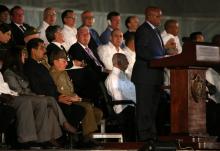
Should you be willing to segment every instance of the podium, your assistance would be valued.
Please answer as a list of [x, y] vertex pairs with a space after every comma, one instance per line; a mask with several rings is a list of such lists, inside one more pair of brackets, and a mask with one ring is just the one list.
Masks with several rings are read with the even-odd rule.
[[168, 57], [164, 57], [151, 60], [150, 65], [151, 67], [156, 68], [166, 67], [166, 68], [170, 69], [170, 83], [171, 109], [171, 134], [186, 134], [192, 136], [207, 136], [206, 127], [206, 121], [205, 86], [205, 72], [208, 67], [220, 68], [220, 51], [219, 47], [206, 43], [194, 43], [186, 42], [183, 46], [183, 52], [177, 55]]

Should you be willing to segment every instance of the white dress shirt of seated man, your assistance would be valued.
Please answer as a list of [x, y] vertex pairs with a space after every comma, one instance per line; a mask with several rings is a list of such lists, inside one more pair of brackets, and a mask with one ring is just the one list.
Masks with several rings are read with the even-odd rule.
[[[135, 102], [136, 102], [136, 93], [134, 84], [129, 80], [125, 72], [125, 71], [127, 68], [129, 63], [125, 55], [120, 53], [115, 53], [117, 54], [114, 54], [112, 59], [113, 65], [113, 69], [109, 75], [108, 76], [105, 82], [105, 85], [109, 94], [112, 98], [112, 99], [116, 101], [119, 100], [131, 100]], [[123, 111], [123, 109], [127, 107], [127, 105], [115, 105], [114, 107], [114, 111], [118, 114]]]
[[39, 27], [37, 28], [40, 33], [39, 32], [40, 37], [44, 42], [46, 45], [46, 47], [49, 43], [46, 37], [46, 33], [45, 32], [47, 28], [48, 27], [54, 25], [55, 25], [57, 18], [57, 14], [55, 8], [51, 7], [48, 7], [44, 9], [43, 16], [43, 21]]
[[71, 46], [75, 43], [77, 42], [76, 33], [77, 35], [77, 29], [75, 27], [76, 21], [76, 17], [77, 19], [76, 15], [73, 10], [66, 10], [62, 13], [61, 18], [62, 16], [62, 21], [64, 25], [62, 30], [64, 38], [64, 42], [65, 41], [63, 44], [63, 45], [66, 50], [67, 52]]
[[[165, 29], [161, 34], [162, 39], [164, 44], [167, 51], [167, 54], [170, 55], [180, 54], [182, 51], [182, 47], [180, 43], [178, 35], [179, 31], [179, 22], [178, 24], [177, 20], [173, 19], [170, 19], [166, 21], [164, 25], [164, 29]], [[175, 43], [175, 45], [171, 45], [173, 44]]]
[[100, 45], [98, 48], [98, 54], [106, 69], [110, 71], [112, 70], [113, 66], [112, 62], [112, 58], [115, 53], [124, 53], [124, 51], [120, 48], [122, 47], [120, 47], [123, 41], [123, 34], [121, 30], [120, 29], [116, 29], [111, 32], [110, 42], [109, 43], [104, 45]]

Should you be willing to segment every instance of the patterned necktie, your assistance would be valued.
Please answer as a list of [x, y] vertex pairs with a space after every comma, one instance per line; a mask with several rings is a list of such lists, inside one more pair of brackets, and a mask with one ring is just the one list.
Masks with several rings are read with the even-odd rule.
[[24, 26], [22, 25], [19, 26], [19, 27], [22, 31], [23, 32], [27, 31], [26, 30]]
[[87, 53], [90, 57], [91, 59], [95, 61], [96, 65], [100, 66], [101, 67], [102, 67], [101, 63], [99, 63], [98, 59], [95, 57], [91, 50], [87, 47], [85, 49]]

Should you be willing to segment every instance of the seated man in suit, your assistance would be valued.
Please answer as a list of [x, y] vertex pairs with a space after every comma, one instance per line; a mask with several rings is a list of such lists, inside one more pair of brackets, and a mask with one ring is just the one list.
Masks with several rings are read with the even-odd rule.
[[24, 38], [24, 33], [28, 28], [29, 30], [30, 26], [28, 24], [24, 23], [24, 11], [22, 7], [18, 6], [14, 6], [11, 10], [10, 13], [11, 21], [11, 25], [10, 23], [12, 33], [13, 39], [12, 39], [16, 46], [17, 45], [23, 45], [21, 46], [25, 45]]
[[82, 69], [78, 70], [69, 70], [68, 73], [73, 81], [73, 83], [76, 89], [75, 89], [78, 95], [82, 97], [91, 99], [91, 101], [96, 102], [98, 97], [99, 99], [100, 89], [100, 85], [99, 87], [100, 82], [103, 82], [106, 77], [106, 74], [104, 66], [100, 60], [97, 54], [95, 53], [88, 47], [91, 36], [90, 37], [89, 28], [86, 26], [82, 26], [78, 29], [77, 36], [77, 43], [73, 44], [68, 52], [70, 56], [74, 61], [74, 62], [78, 61], [79, 62], [85, 62], [83, 63], [87, 65]]
[[65, 116], [70, 124], [76, 127], [78, 127], [81, 121], [84, 117], [85, 112], [83, 107], [80, 106], [73, 103], [80, 101], [80, 98], [76, 97], [71, 99], [71, 101], [66, 101], [71, 98], [68, 97], [68, 96], [63, 95], [58, 92], [56, 86], [53, 81], [53, 80], [50, 75], [48, 69], [43, 65], [40, 62], [44, 57], [46, 51], [45, 48], [44, 41], [40, 39], [36, 38], [34, 38], [27, 43], [28, 58], [24, 65], [24, 71], [29, 81], [31, 90], [35, 93], [39, 95], [43, 95], [50, 96], [54, 97], [58, 102]]
[[[120, 53], [116, 53], [115, 55], [114, 53], [112, 60], [113, 64], [113, 68], [112, 71], [107, 78], [105, 82], [106, 87], [111, 97], [112, 95], [113, 100], [131, 100], [135, 102], [136, 102], [136, 95], [135, 88], [134, 84], [130, 81], [125, 73], [125, 71], [127, 68], [129, 63], [125, 55]], [[135, 141], [135, 113], [135, 109], [133, 106], [127, 105], [115, 105], [114, 108], [115, 112], [119, 115], [119, 118], [122, 123], [122, 130], [125, 141]]]
[[[61, 27], [57, 25], [52, 25], [54, 26], [49, 26], [46, 30], [46, 36], [49, 43], [49, 45], [47, 47], [47, 55], [49, 64], [51, 64], [50, 57], [52, 51], [61, 50], [65, 52], [66, 54], [66, 50], [62, 44], [65, 42]], [[67, 68], [71, 68], [73, 65], [73, 63], [69, 57], [70, 56], [66, 56], [68, 57], [68, 64]]]
[[97, 127], [100, 122], [100, 121], [102, 118], [102, 111], [99, 109], [95, 107], [94, 107], [88, 102], [81, 101], [82, 100], [84, 100], [78, 96], [74, 91], [74, 88], [72, 83], [65, 69], [67, 65], [67, 57], [65, 52], [58, 50], [56, 50], [51, 53], [50, 61], [51, 59], [52, 66], [50, 70], [50, 75], [51, 75], [59, 93], [66, 96], [70, 98], [70, 99], [79, 98], [81, 102], [75, 102], [73, 103], [84, 107], [86, 111], [86, 114], [82, 122], [84, 136], [86, 136], [90, 137], [92, 133], [99, 129]]

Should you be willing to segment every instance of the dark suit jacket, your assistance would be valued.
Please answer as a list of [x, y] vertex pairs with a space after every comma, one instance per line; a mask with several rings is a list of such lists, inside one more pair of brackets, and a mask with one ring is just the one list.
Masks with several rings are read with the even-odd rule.
[[[23, 45], [23, 46], [25, 45], [24, 38], [24, 34], [23, 32], [15, 23], [11, 22], [10, 27], [11, 27], [12, 35], [12, 40], [15, 45]], [[29, 27], [30, 29], [30, 26], [29, 25], [24, 23], [23, 25], [26, 29], [27, 31]]]
[[[68, 52], [72, 59], [81, 61], [84, 60], [87, 64], [88, 65], [84, 68], [79, 70], [73, 70], [68, 71], [69, 74], [74, 84], [75, 89], [77, 94], [85, 98], [97, 98], [97, 96], [99, 92], [99, 82], [104, 80], [103, 79], [105, 78], [101, 70], [101, 67], [97, 66], [96, 64], [85, 51], [83, 47], [77, 42], [70, 47], [69, 52]], [[96, 59], [100, 59], [95, 54], [93, 54], [98, 58]]]
[[[46, 47], [47, 51], [48, 63], [51, 64], [51, 59], [50, 58], [52, 50], [53, 51], [64, 51], [67, 55], [68, 56], [67, 52], [65, 51], [67, 50], [62, 49], [55, 44], [54, 43], [50, 43], [47, 47], [47, 49]], [[71, 57], [69, 61], [68, 59], [68, 63], [67, 68], [68, 68], [72, 67], [73, 63], [72, 65], [72, 61]]]
[[[87, 64], [88, 67], [93, 69], [96, 73], [97, 71], [97, 74], [101, 74], [101, 67], [97, 65], [96, 64], [94, 60], [89, 56], [81, 45], [77, 42], [78, 43], [73, 44], [70, 48], [68, 53], [73, 60], [77, 60], [81, 61], [84, 60]], [[102, 64], [104, 66], [100, 59], [99, 60], [99, 55], [98, 57], [97, 53], [93, 53], [95, 57], [96, 57], [100, 64]]]
[[159, 38], [155, 30], [153, 30], [151, 26], [146, 22], [145, 22], [137, 29], [135, 37], [136, 60], [136, 61], [133, 68], [132, 77], [131, 79], [134, 83], [139, 84], [143, 84], [158, 85], [162, 84], [163, 80], [163, 70], [161, 69], [157, 69], [151, 68], [149, 67], [149, 63], [151, 59], [159, 57], [165, 55], [165, 51], [163, 45], [162, 46]]
[[57, 99], [60, 94], [59, 93], [57, 90], [57, 88], [53, 81], [52, 77], [51, 77], [47, 68], [43, 65], [30, 58], [29, 58], [24, 65], [24, 71], [26, 76], [27, 76], [30, 83], [31, 90], [35, 93], [41, 95], [45, 95], [54, 97]]

